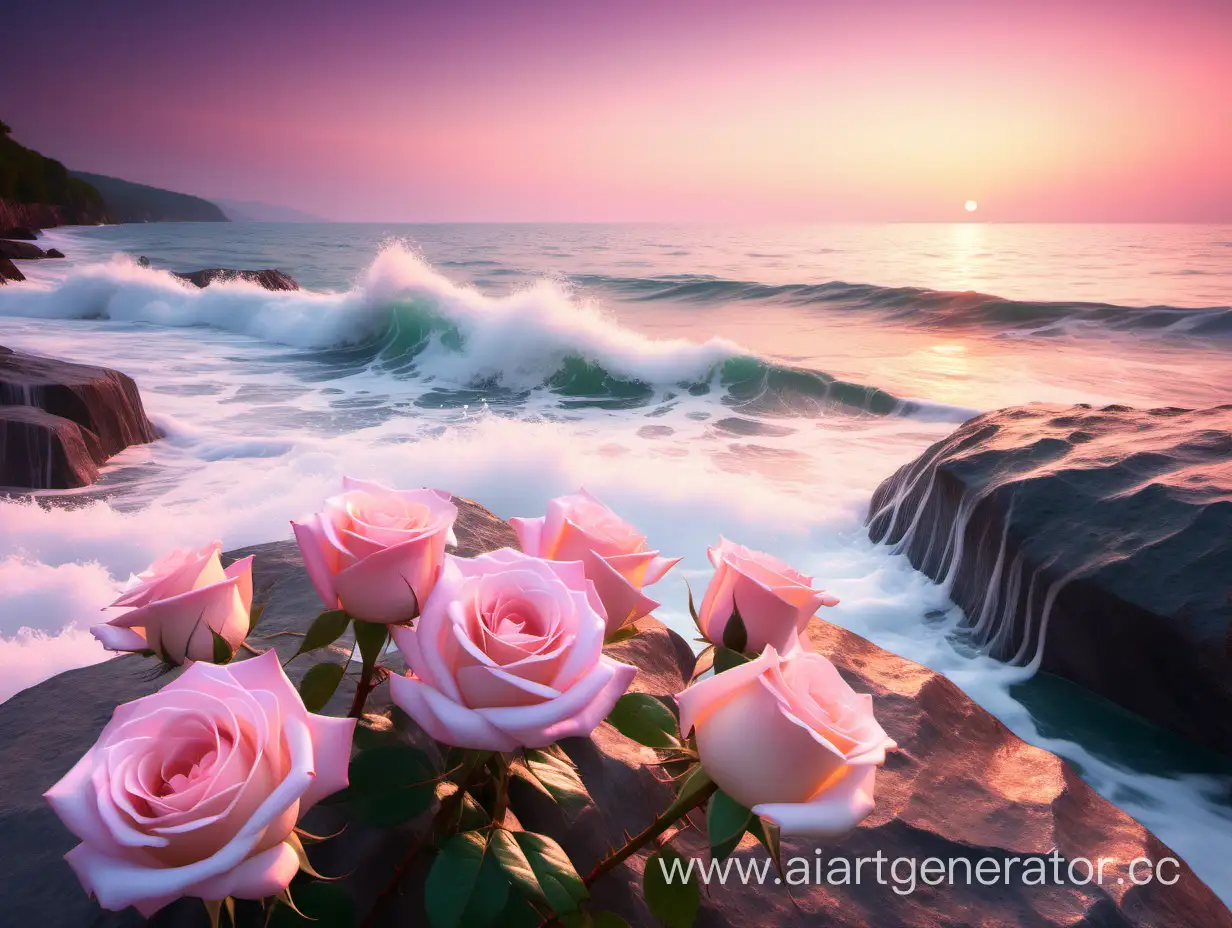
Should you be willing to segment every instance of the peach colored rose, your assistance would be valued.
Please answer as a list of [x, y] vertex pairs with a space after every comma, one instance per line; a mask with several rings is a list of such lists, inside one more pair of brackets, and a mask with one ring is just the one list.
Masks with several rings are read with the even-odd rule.
[[545, 517], [533, 519], [514, 518], [509, 520], [525, 553], [551, 560], [581, 560], [605, 607], [608, 633], [651, 613], [660, 604], [642, 593], [643, 587], [658, 582], [680, 559], [661, 558], [658, 551], [647, 549], [646, 539], [605, 505], [583, 489], [577, 493], [550, 500]]
[[255, 900], [284, 890], [299, 869], [298, 838], [292, 831], [304, 812], [322, 798], [348, 785], [348, 766], [355, 721], [309, 714], [272, 650], [260, 656], [222, 666], [196, 663], [157, 693], [117, 707], [96, 743], [44, 796], [61, 820], [82, 842], [65, 856], [84, 887], [104, 908], [119, 911], [132, 904], [147, 917], [182, 895], [217, 901], [229, 896]]
[[699, 681], [677, 696], [682, 733], [694, 729], [701, 764], [718, 786], [736, 801], [778, 824], [784, 836], [836, 836], [856, 826], [872, 809], [875, 771], [895, 745], [874, 718], [871, 696], [854, 692], [830, 661], [820, 654], [797, 649], [785, 656], [768, 646], [759, 658]]
[[110, 651], [150, 651], [178, 666], [187, 660], [211, 662], [214, 658], [214, 640], [211, 630], [224, 638], [233, 652], [245, 638], [249, 628], [253, 592], [251, 556], [223, 568], [220, 559], [221, 543], [215, 542], [199, 550], [175, 549], [130, 580], [129, 588], [111, 606], [130, 610], [90, 629], [92, 634]]
[[427, 600], [439, 575], [447, 544], [456, 544], [452, 526], [458, 512], [447, 494], [425, 489], [396, 492], [374, 483], [344, 478], [343, 493], [327, 500], [323, 510], [304, 523], [291, 522], [312, 583], [328, 609], [342, 608], [355, 618], [376, 623], [397, 623], [411, 620]]
[[769, 644], [783, 653], [800, 645], [800, 636], [808, 622], [819, 607], [837, 605], [838, 597], [812, 588], [812, 579], [771, 556], [721, 538], [719, 545], [708, 549], [709, 557], [716, 570], [704, 596], [698, 615], [700, 631], [710, 642], [721, 643], [735, 604], [738, 608], [747, 632], [746, 651], [759, 652]]
[[409, 675], [389, 678], [393, 700], [438, 741], [458, 747], [502, 751], [545, 746], [561, 738], [587, 735], [606, 717], [630, 683], [637, 669], [602, 654], [605, 625], [601, 606], [580, 562], [545, 561], [507, 548], [472, 558], [448, 556], [440, 580], [414, 627], [397, 626], [390, 630], [410, 668]]

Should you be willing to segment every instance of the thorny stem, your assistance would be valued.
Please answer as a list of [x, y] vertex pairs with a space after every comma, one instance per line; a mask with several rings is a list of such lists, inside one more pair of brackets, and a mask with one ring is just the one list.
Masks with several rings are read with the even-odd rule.
[[441, 800], [440, 806], [428, 827], [415, 839], [398, 865], [388, 884], [378, 897], [360, 928], [369, 928], [376, 924], [376, 919], [389, 903], [410, 866], [441, 826], [450, 821], [468, 792], [479, 780], [487, 768], [485, 764], [479, 762], [470, 772], [453, 793]]
[[361, 671], [361, 678], [357, 686], [354, 698], [347, 717], [361, 719], [367, 698], [383, 678], [384, 668], [376, 666]]
[[716, 784], [711, 783], [701, 789], [689, 804], [682, 808], [671, 807], [660, 815], [644, 830], [631, 838], [619, 849], [600, 862], [583, 881], [588, 887], [601, 877], [618, 866], [651, 841], [657, 838], [665, 832], [675, 823], [706, 802], [718, 788]]

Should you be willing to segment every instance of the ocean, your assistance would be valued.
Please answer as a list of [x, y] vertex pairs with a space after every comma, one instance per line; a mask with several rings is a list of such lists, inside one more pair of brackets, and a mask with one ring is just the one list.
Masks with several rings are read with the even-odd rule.
[[[503, 517], [540, 515], [548, 498], [585, 486], [646, 532], [652, 545], [686, 560], [650, 593], [665, 604], [657, 615], [690, 638], [684, 580], [701, 590], [710, 574], [704, 550], [722, 535], [768, 551], [809, 573], [843, 600], [824, 617], [945, 674], [1019, 735], [1070, 760], [1096, 789], [1145, 824], [1232, 904], [1232, 774], [1221, 762], [1053, 679], [994, 661], [967, 638], [945, 587], [916, 572], [902, 555], [870, 542], [863, 526], [871, 493], [882, 480], [976, 412], [1026, 402], [1201, 406], [1232, 402], [1232, 226], [973, 224], [752, 227], [553, 225], [158, 224], [50, 230], [41, 244], [61, 248], [68, 260], [22, 263], [29, 283], [0, 288], [0, 345], [114, 367], [134, 376], [164, 440], [118, 455], [91, 489], [0, 503], [0, 699], [64, 669], [105, 658], [86, 630], [125, 579], [171, 546], [221, 540], [228, 549], [290, 537], [289, 519], [311, 513], [345, 473], [402, 487], [429, 485], [476, 499]], [[165, 272], [217, 266], [284, 269], [305, 289], [275, 294], [241, 282], [189, 290]]]

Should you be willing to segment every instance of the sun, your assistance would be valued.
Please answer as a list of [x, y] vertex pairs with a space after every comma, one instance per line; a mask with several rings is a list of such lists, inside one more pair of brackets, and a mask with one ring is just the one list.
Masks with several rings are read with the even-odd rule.
[[973, 200], [967, 200], [964, 205], [965, 210], [969, 212], [973, 212], [978, 209], [978, 205], [977, 201]]

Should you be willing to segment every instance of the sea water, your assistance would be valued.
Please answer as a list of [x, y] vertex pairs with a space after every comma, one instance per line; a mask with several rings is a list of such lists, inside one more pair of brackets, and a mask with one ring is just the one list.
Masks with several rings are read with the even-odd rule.
[[[0, 502], [0, 698], [62, 670], [106, 658], [87, 630], [127, 577], [170, 547], [221, 540], [227, 549], [290, 537], [288, 520], [313, 512], [346, 473], [399, 487], [434, 486], [476, 499], [503, 517], [539, 515], [548, 499], [585, 485], [683, 564], [649, 592], [664, 603], [656, 615], [690, 638], [684, 581], [701, 590], [710, 574], [704, 550], [722, 535], [780, 556], [842, 599], [825, 617], [946, 675], [1022, 737], [1070, 760], [1096, 789], [1153, 830], [1226, 900], [1232, 902], [1232, 777], [1217, 761], [1058, 681], [991, 660], [968, 640], [947, 591], [864, 533], [868, 501], [878, 483], [977, 411], [1033, 401], [1196, 406], [1232, 402], [1232, 228], [1216, 226], [847, 225], [750, 228], [552, 225], [153, 224], [50, 231], [46, 237], [68, 260], [22, 263], [30, 282], [0, 289], [0, 345], [118, 368], [136, 378], [150, 416], [168, 437], [117, 456], [91, 489]], [[280, 268], [300, 280], [302, 291], [275, 294], [239, 281], [192, 289], [166, 273], [210, 266]]]

